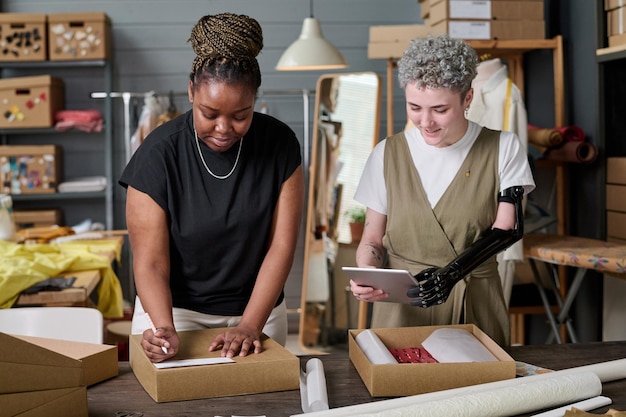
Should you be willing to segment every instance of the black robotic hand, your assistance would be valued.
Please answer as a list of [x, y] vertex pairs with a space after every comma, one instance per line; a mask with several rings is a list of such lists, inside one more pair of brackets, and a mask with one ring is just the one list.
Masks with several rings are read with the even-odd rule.
[[411, 305], [425, 308], [436, 305], [443, 304], [448, 298], [455, 284], [462, 278], [461, 271], [452, 264], [442, 268], [429, 268], [422, 271], [415, 276], [416, 280], [418, 281], [418, 285], [411, 288], [407, 291], [407, 295], [412, 298]]

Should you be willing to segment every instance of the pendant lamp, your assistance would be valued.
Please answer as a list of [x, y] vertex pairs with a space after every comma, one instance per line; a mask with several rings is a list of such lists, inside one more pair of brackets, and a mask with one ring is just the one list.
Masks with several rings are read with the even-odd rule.
[[339, 69], [348, 67], [346, 60], [336, 47], [324, 38], [322, 32], [320, 23], [318, 19], [312, 17], [312, 0], [310, 1], [311, 17], [304, 19], [301, 33], [298, 39], [289, 46], [282, 55], [277, 64], [276, 69], [283, 71], [308, 70], [320, 70]]

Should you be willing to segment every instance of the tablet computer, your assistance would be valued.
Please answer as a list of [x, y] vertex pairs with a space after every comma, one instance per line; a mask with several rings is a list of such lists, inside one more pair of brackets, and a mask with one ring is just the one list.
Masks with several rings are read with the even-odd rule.
[[407, 296], [408, 289], [414, 286], [418, 285], [418, 281], [406, 270], [394, 269], [372, 268], [346, 267], [341, 267], [345, 274], [359, 285], [372, 287], [376, 289], [380, 289], [389, 294], [389, 297], [381, 301], [387, 302], [410, 303], [413, 299]]

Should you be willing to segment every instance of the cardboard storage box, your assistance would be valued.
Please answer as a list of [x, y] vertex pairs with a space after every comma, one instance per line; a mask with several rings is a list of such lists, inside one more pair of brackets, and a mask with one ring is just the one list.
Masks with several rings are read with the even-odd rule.
[[505, 21], [501, 20], [486, 21], [482, 20], [444, 20], [432, 26], [433, 31], [448, 33], [450, 37], [459, 39], [476, 40], [518, 40], [545, 39], [545, 21], [540, 21], [528, 20], [524, 21], [512, 20]]
[[610, 184], [617, 184], [626, 185], [626, 157], [607, 157], [607, 177], [606, 182]]
[[16, 226], [19, 229], [37, 227], [44, 227], [58, 225], [63, 225], [63, 213], [61, 209], [23, 210], [17, 210], [13, 209], [13, 219]]
[[37, 128], [54, 126], [54, 113], [64, 107], [64, 87], [62, 79], [46, 75], [32, 76], [0, 79], [0, 128]]
[[390, 42], [401, 42], [427, 36], [432, 31], [428, 25], [418, 24], [413, 25], [392, 25], [370, 26], [369, 31], [369, 43]]
[[0, 375], [11, 375], [11, 378], [0, 378], [0, 394], [36, 391], [87, 386], [100, 382], [118, 375], [118, 354], [116, 346], [104, 345], [36, 337], [11, 335], [0, 333]]
[[88, 417], [88, 408], [86, 386], [77, 387], [6, 394], [0, 394], [0, 416], [25, 417], [53, 417], [57, 416], [68, 417]]
[[0, 145], [0, 192], [10, 194], [32, 194], [55, 193], [62, 176], [62, 157], [60, 145]]
[[619, 35], [609, 36], [608, 42], [608, 46], [611, 47], [625, 45], [626, 43], [626, 34], [621, 34]]
[[617, 8], [626, 6], [626, 0], [605, 0], [605, 5], [604, 7], [606, 11], [612, 10]]
[[614, 211], [626, 212], [626, 185], [622, 185], [606, 184], [606, 209]]
[[479, 1], [457, 0], [446, 0], [431, 7], [429, 16], [431, 25], [438, 23], [443, 20], [450, 19], [503, 20], [544, 20], [544, 6], [542, 2], [532, 1]]
[[2, 39], [0, 47], [0, 62], [31, 61], [45, 61], [47, 58], [47, 45], [46, 14], [16, 13], [0, 13], [0, 39]]
[[103, 12], [89, 12], [85, 13], [60, 13], [48, 15], [48, 28], [49, 60], [54, 61], [79, 60], [95, 60], [106, 59], [110, 57], [112, 48], [111, 22], [108, 16]]
[[[234, 356], [234, 363], [228, 363], [159, 369], [147, 358], [140, 344], [142, 334], [130, 335], [129, 346], [130, 365], [135, 375], [148, 394], [157, 402], [165, 402], [272, 392], [299, 389], [300, 359], [270, 338], [263, 337], [263, 352], [259, 354], [250, 354], [244, 357]], [[220, 358], [220, 351], [208, 352], [208, 347], [215, 337], [226, 330], [222, 328], [179, 332], [181, 349], [173, 360], [204, 358]]]
[[372, 364], [356, 342], [355, 338], [362, 330], [349, 329], [349, 356], [368, 390], [373, 397], [407, 396], [514, 378], [516, 374], [516, 368], [515, 361], [500, 347], [484, 333], [474, 325], [453, 325], [451, 326], [431, 326], [371, 329], [387, 348], [421, 347], [421, 343], [435, 330], [443, 327], [464, 329], [472, 333], [499, 361], [495, 362], [457, 363], [410, 363], [388, 364]]
[[619, 8], [612, 10], [607, 13], [607, 36], [613, 36], [620, 35], [626, 33], [626, 23], [624, 19], [626, 19], [626, 7], [619, 7]]
[[608, 209], [606, 213], [607, 231], [607, 236], [609, 237], [621, 239], [626, 239], [626, 212], [608, 211]]

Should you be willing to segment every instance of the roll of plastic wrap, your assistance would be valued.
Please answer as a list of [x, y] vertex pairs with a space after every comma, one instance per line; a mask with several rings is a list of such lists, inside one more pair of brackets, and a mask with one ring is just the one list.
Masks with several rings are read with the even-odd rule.
[[361, 332], [355, 337], [355, 341], [371, 363], [374, 364], [397, 364], [398, 362], [388, 349], [374, 332], [368, 329]]
[[586, 164], [593, 162], [597, 156], [597, 148], [592, 144], [588, 142], [573, 141], [571, 142], [565, 142], [559, 147], [548, 149], [544, 154], [544, 159], [568, 162], [574, 162]]
[[[324, 416], [341, 417], [371, 415], [397, 409], [411, 408], [418, 409], [425, 403], [432, 401], [437, 402], [451, 398], [467, 395], [486, 392], [487, 393], [511, 387], [520, 387], [541, 382], [547, 379], [553, 380], [564, 376], [585, 375], [581, 377], [575, 377], [573, 381], [566, 383], [572, 387], [581, 385], [574, 381], [588, 380], [593, 386], [587, 387], [578, 387], [586, 391], [580, 398], [560, 399], [551, 405], [539, 404], [534, 398], [527, 401], [528, 410], [522, 413], [531, 412], [593, 397], [599, 395], [601, 390], [601, 382], [607, 382], [626, 378], [626, 359], [620, 359], [601, 363], [517, 378], [429, 393], [343, 407], [329, 410], [325, 412], [307, 414], [306, 417], [317, 417]], [[565, 386], [566, 380], [559, 379], [556, 386]], [[442, 413], [433, 415], [456, 415], [453, 413], [447, 414]], [[594, 374], [597, 378], [593, 379], [589, 374]], [[593, 388], [587, 392], [587, 388]], [[565, 396], [570, 394], [564, 392]]]

